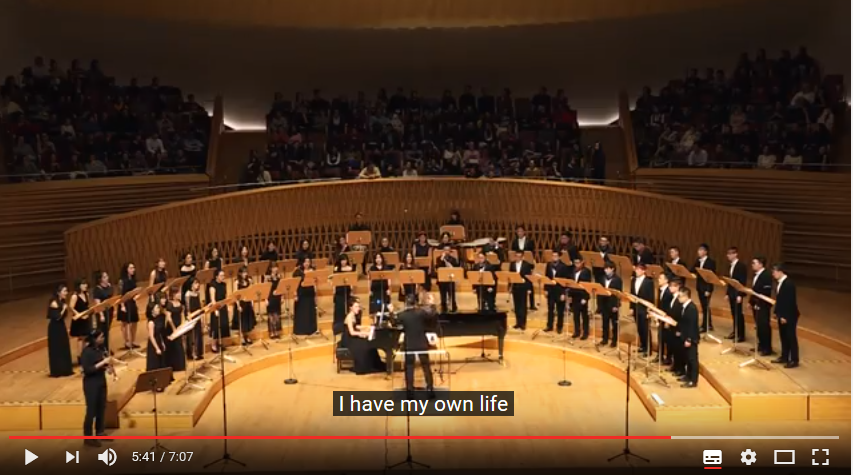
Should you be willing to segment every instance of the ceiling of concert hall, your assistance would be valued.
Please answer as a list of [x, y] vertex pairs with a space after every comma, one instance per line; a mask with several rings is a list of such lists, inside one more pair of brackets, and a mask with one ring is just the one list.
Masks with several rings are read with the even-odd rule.
[[747, 2], [752, 0], [474, 0], [192, 0], [151, 0], [139, 1], [91, 0], [29, 0], [42, 6], [72, 9], [105, 14], [174, 21], [187, 21], [234, 26], [249, 26], [315, 28], [395, 29], [400, 28], [443, 28], [509, 26], [552, 24], [643, 16], [677, 12]]

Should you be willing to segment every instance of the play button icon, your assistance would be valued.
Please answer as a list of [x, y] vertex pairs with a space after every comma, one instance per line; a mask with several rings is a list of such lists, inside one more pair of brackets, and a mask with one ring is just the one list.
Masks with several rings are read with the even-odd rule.
[[38, 458], [38, 456], [30, 451], [25, 449], [25, 465], [29, 464]]

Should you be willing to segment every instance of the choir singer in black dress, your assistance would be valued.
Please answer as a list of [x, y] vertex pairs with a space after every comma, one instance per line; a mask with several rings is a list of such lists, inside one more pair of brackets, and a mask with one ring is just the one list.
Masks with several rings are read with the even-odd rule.
[[417, 299], [413, 296], [407, 297], [406, 307], [403, 311], [397, 314], [397, 321], [403, 326], [404, 340], [404, 346], [406, 353], [405, 360], [405, 369], [406, 389], [409, 394], [413, 393], [415, 389], [414, 382], [414, 375], [415, 353], [419, 351], [417, 355], [426, 381], [426, 389], [431, 395], [434, 390], [434, 383], [430, 365], [429, 352], [429, 343], [426, 335], [427, 331], [427, 319], [434, 315], [433, 295], [427, 294], [427, 307], [417, 307]]
[[[204, 352], [204, 330], [202, 322], [198, 322], [194, 327], [192, 332], [187, 335], [187, 354], [195, 360], [202, 360]], [[202, 308], [201, 299], [201, 283], [195, 278], [189, 279], [190, 284], [189, 288], [184, 295], [185, 304], [188, 315], [192, 314]]]
[[[95, 285], [92, 294], [93, 305], [98, 305], [112, 297], [113, 293], [113, 288], [110, 282], [110, 278], [107, 272], [103, 271], [95, 271], [93, 281]], [[110, 348], [109, 338], [113, 317], [113, 309], [107, 309], [96, 316], [96, 328], [103, 333], [104, 339], [104, 346], [109, 352]]]
[[[140, 348], [135, 342], [137, 333], [137, 325], [139, 321], [139, 316], [137, 303], [134, 298], [125, 302], [120, 305], [117, 319], [121, 322], [122, 335], [123, 335], [125, 348]], [[124, 295], [133, 290], [137, 287], [136, 277], [135, 273], [136, 269], [134, 263], [126, 263], [123, 267], [119, 282], [119, 289], [120, 295]]]
[[153, 300], [148, 304], [147, 313], [148, 345], [146, 353], [146, 371], [150, 371], [163, 368], [169, 367], [166, 353], [167, 351], [166, 341], [169, 333], [167, 323], [167, 308], [168, 300], [164, 293], [159, 292], [153, 295]]
[[58, 286], [48, 305], [47, 315], [48, 323], [47, 335], [49, 367], [49, 377], [62, 377], [74, 375], [69, 337], [65, 322], [65, 317], [68, 307], [66, 300], [68, 296], [68, 288], [64, 284]]
[[[86, 408], [83, 429], [83, 435], [87, 437], [93, 437], [93, 424], [95, 436], [105, 436], [105, 412], [107, 400], [107, 386], [106, 373], [112, 373], [111, 360], [108, 351], [104, 346], [105, 342], [105, 335], [97, 330], [93, 330], [86, 338], [86, 344], [81, 357], [81, 363], [83, 375], [83, 389]], [[100, 447], [103, 442], [110, 442], [110, 439], [84, 439], [84, 445], [95, 447]]]
[[[439, 282], [439, 288], [442, 313], [447, 313], [448, 309], [448, 301], [452, 312], [457, 312], [456, 291], [454, 282]], [[460, 267], [458, 259], [451, 254], [452, 246], [449, 244], [444, 244], [439, 258], [436, 263], [436, 268], [459, 268], [459, 272], [464, 272]], [[449, 234], [445, 234], [441, 237], [449, 239]]]
[[[371, 274], [370, 289], [370, 294], [369, 313], [373, 315], [379, 312], [384, 312], [385, 308], [391, 301], [391, 283], [390, 279], [377, 279]], [[393, 266], [386, 264], [385, 258], [380, 252], [374, 255], [374, 263], [369, 269], [370, 274], [380, 272], [393, 270]]]
[[304, 258], [293, 272], [293, 277], [300, 277], [300, 283], [296, 293], [293, 326], [293, 334], [297, 336], [309, 336], [318, 333], [318, 328], [316, 310], [316, 286], [310, 286], [306, 287], [302, 285], [305, 280], [306, 274], [314, 269], [312, 259]]
[[778, 320], [778, 324], [782, 349], [780, 358], [773, 360], [772, 363], [784, 364], [786, 368], [792, 369], [799, 366], [799, 352], [797, 334], [797, 327], [800, 314], [798, 307], [796, 288], [794, 284], [787, 275], [783, 263], [774, 264], [772, 273], [776, 283], [776, 304], [774, 308], [774, 313]]
[[[336, 335], [344, 332], [344, 321], [348, 311], [348, 304], [352, 295], [354, 290], [352, 285], [348, 286], [345, 285], [336, 287], [333, 299], [334, 306], [333, 325], [333, 330]], [[333, 273], [344, 273], [355, 272], [355, 267], [351, 264], [347, 254], [342, 253], [338, 255], [337, 261], [333, 269]]]
[[[555, 284], [547, 287], [547, 323], [544, 332], [553, 332], [556, 318], [556, 329], [558, 334], [562, 334], [564, 324], [566, 304], [566, 288], [559, 284]], [[559, 278], [571, 279], [571, 272], [568, 266], [560, 260], [560, 252], [556, 249], [552, 254], [552, 261], [547, 264], [545, 271], [546, 277], [552, 280]]]
[[282, 327], [281, 322], [282, 296], [275, 294], [282, 277], [279, 267], [272, 259], [272, 263], [270, 267], [269, 272], [265, 277], [265, 281], [271, 284], [270, 292], [267, 298], [267, 311], [268, 317], [267, 322], [269, 338], [272, 340], [280, 340]]
[[[232, 320], [232, 330], [239, 331], [243, 346], [251, 345], [252, 341], [249, 337], [250, 332], [253, 330], [256, 324], [256, 318], [254, 310], [254, 305], [251, 298], [255, 296], [247, 296], [249, 299], [243, 299], [236, 303], [235, 311], [238, 317]], [[245, 290], [253, 284], [253, 280], [248, 271], [248, 267], [244, 266], [239, 269], [236, 284], [237, 290]]]
[[[89, 285], [87, 279], [80, 279], [75, 284], [75, 290], [70, 298], [69, 307], [72, 311], [72, 316], [74, 317], [85, 312], [89, 307]], [[86, 338], [93, 328], [93, 324], [92, 315], [80, 318], [72, 318], [69, 332], [71, 336], [76, 338], [78, 343], [77, 354], [78, 363], [83, 349]]]
[[[218, 353], [220, 340], [224, 341], [225, 339], [230, 337], [229, 312], [229, 306], [222, 306], [218, 311], [210, 314], [209, 319], [209, 325], [212, 341], [211, 348], [214, 353]], [[208, 288], [208, 303], [212, 303], [222, 301], [227, 298], [227, 291], [226, 274], [221, 269], [216, 272], [215, 278]]]

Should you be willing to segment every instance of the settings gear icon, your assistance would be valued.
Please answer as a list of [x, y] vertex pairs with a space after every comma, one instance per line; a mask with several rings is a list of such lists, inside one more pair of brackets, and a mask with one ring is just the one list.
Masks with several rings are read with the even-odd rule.
[[752, 451], [751, 449], [747, 449], [741, 453], [741, 462], [749, 466], [756, 462], [756, 452]]

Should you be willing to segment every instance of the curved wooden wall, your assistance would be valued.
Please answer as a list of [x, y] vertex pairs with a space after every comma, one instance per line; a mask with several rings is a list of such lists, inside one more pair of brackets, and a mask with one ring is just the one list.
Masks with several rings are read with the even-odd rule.
[[301, 238], [309, 238], [320, 256], [328, 256], [330, 247], [347, 229], [357, 211], [362, 213], [376, 236], [388, 236], [396, 248], [408, 247], [420, 228], [434, 238], [452, 209], [460, 210], [470, 237], [479, 238], [494, 233], [509, 237], [517, 224], [524, 224], [540, 250], [555, 246], [560, 231], [570, 230], [581, 249], [591, 249], [599, 233], [610, 235], [618, 253], [628, 254], [632, 235], [644, 236], [655, 251], [662, 252], [670, 245], [679, 245], [692, 257], [692, 248], [703, 242], [711, 244], [714, 256], [721, 259], [728, 245], [739, 245], [745, 257], [759, 252], [771, 258], [779, 257], [782, 227], [777, 220], [738, 210], [671, 197], [606, 187], [519, 180], [471, 180], [462, 178], [400, 179], [372, 181], [334, 182], [286, 186], [221, 195], [136, 211], [77, 226], [65, 232], [66, 274], [69, 280], [101, 268], [115, 273], [124, 261], [134, 261], [143, 276], [160, 255], [172, 266], [185, 251], [201, 257], [215, 244], [226, 257], [235, 255], [240, 244], [247, 243], [253, 255], [259, 255], [268, 239], [274, 239], [287, 256], [292, 254]]

